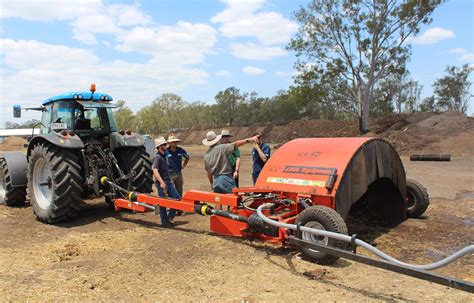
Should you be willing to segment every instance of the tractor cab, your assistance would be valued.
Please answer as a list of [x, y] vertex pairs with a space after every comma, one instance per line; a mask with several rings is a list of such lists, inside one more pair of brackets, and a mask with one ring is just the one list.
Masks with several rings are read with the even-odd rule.
[[95, 86], [92, 84], [90, 92], [72, 92], [53, 97], [48, 99], [43, 102], [42, 110], [41, 129], [41, 134], [46, 134], [54, 132], [69, 131], [75, 131], [79, 137], [100, 137], [117, 131], [117, 128], [114, 116], [113, 109], [117, 106], [111, 103], [112, 97], [106, 94], [100, 93], [95, 93]]

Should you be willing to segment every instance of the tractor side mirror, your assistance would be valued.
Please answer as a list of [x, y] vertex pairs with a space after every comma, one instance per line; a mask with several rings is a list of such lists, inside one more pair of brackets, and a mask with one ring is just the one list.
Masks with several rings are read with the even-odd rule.
[[13, 117], [16, 118], [20, 118], [21, 116], [21, 106], [19, 105], [14, 105], [13, 108]]

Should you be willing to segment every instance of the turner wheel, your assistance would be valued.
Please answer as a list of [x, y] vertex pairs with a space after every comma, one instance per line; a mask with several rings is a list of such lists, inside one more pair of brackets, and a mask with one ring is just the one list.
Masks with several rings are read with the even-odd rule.
[[429, 205], [429, 196], [426, 188], [420, 183], [416, 181], [412, 180], [407, 180], [406, 188], [407, 192], [407, 216], [411, 218], [418, 218], [424, 214]]
[[[339, 233], [347, 235], [348, 233], [347, 227], [341, 216], [334, 210], [325, 206], [318, 205], [316, 206], [312, 206], [302, 211], [295, 223], [302, 226]], [[329, 254], [323, 253], [313, 249], [305, 247], [301, 247], [301, 252], [304, 257], [310, 261], [320, 264], [332, 264], [339, 258]], [[297, 236], [301, 239], [342, 249], [346, 249], [347, 245], [345, 242], [326, 237], [318, 236], [302, 231]]]

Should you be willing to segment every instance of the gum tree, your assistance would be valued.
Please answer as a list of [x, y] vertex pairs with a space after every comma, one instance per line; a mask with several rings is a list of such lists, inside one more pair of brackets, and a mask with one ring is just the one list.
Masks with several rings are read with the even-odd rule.
[[421, 25], [428, 24], [432, 21], [431, 14], [443, 0], [407, 0], [403, 1], [391, 0], [314, 0], [306, 7], [302, 7], [294, 14], [300, 25], [299, 31], [289, 44], [289, 48], [295, 51], [298, 58], [296, 66], [303, 78], [307, 74], [313, 75], [314, 79], [321, 82], [329, 73], [332, 78], [337, 80], [338, 84], [330, 87], [333, 93], [349, 100], [353, 105], [353, 111], [357, 113], [360, 123], [360, 132], [365, 133], [369, 131], [369, 114], [375, 90], [379, 81], [393, 73], [403, 74], [410, 55], [410, 47], [407, 40], [418, 33]]

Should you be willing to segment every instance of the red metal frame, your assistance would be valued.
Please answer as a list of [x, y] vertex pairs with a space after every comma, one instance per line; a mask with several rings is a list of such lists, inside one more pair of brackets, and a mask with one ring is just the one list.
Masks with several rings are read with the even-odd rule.
[[[138, 193], [130, 193], [130, 199], [115, 199], [115, 210], [127, 209], [136, 212], [148, 212], [152, 210], [140, 204], [141, 203], [152, 206], [158, 206], [180, 210], [187, 212], [196, 212], [196, 207], [206, 203], [211, 203], [229, 207], [229, 212], [245, 217], [250, 217], [255, 211], [239, 207], [241, 201], [245, 194], [253, 193], [254, 194], [276, 194], [281, 198], [290, 198], [282, 193], [276, 193], [269, 189], [251, 188], [240, 188], [234, 190], [232, 194], [222, 194], [192, 190], [184, 193], [180, 200], [171, 199]], [[279, 229], [278, 236], [274, 237], [263, 234], [250, 231], [249, 226], [246, 222], [243, 222], [216, 215], [210, 216], [210, 230], [220, 235], [261, 239], [268, 242], [284, 245], [286, 244], [288, 236], [286, 229]], [[302, 210], [296, 202], [288, 206], [281, 206], [275, 209], [273, 214], [266, 213], [272, 219], [286, 223], [294, 223], [297, 216]], [[262, 198], [249, 205], [250, 208], [255, 208], [264, 203], [273, 201], [272, 199]]]

